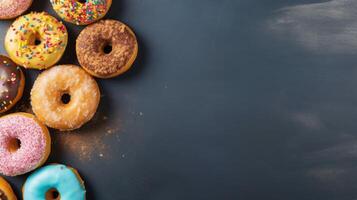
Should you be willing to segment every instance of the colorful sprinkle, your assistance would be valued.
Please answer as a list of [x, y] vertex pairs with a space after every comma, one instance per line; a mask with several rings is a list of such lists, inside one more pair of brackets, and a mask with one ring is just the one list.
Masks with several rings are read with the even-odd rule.
[[89, 24], [94, 22], [98, 20], [104, 16], [108, 10], [110, 6], [108, 3], [108, 0], [87, 0], [85, 3], [81, 3], [76, 0], [50, 0], [53, 7], [56, 12], [65, 20], [72, 23], [79, 25]]

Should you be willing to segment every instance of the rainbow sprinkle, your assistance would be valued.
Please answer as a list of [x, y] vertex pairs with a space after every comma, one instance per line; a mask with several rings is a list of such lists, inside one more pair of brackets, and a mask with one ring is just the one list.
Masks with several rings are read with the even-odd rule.
[[[19, 18], [11, 25], [8, 34], [10, 37], [6, 38], [9, 43], [9, 47], [8, 52], [10, 55], [14, 54], [14, 56], [18, 58], [14, 60], [21, 60], [21, 63], [18, 63], [25, 67], [34, 65], [38, 68], [46, 68], [45, 64], [51, 56], [51, 54], [55, 54], [58, 52], [64, 52], [66, 47], [67, 37], [67, 31], [65, 26], [59, 21], [55, 18], [44, 12], [42, 13], [32, 13], [23, 16]], [[33, 45], [34, 38], [39, 39], [41, 43], [37, 45]]]
[[54, 10], [65, 20], [72, 23], [79, 25], [89, 24], [97, 20], [98, 20], [104, 16], [109, 8], [107, 0], [87, 0], [86, 3], [81, 3], [76, 0], [50, 0]]

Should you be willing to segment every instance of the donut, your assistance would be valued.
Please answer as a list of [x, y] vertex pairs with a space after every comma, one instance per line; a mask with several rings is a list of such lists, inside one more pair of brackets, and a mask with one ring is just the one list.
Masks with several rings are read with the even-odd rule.
[[71, 130], [79, 128], [93, 117], [98, 107], [100, 99], [100, 93], [99, 88], [95, 80], [80, 67], [73, 65], [59, 65], [45, 71], [39, 75], [35, 82], [31, 91], [31, 102], [33, 111], [40, 121], [44, 123], [49, 127], [61, 130]]
[[15, 113], [13, 114], [6, 115], [0, 118], [0, 173], [7, 176], [17, 176], [31, 171], [42, 165], [48, 158], [51, 148], [51, 141], [48, 129], [37, 120], [33, 115], [26, 113]]
[[90, 24], [104, 17], [110, 8], [113, 0], [87, 0], [83, 1], [77, 0], [50, 0], [53, 8], [58, 15], [63, 19], [68, 22], [78, 25], [85, 25]]
[[23, 13], [31, 6], [32, 2], [32, 0], [2, 0], [0, 6], [0, 19], [11, 19], [21, 15]]
[[87, 26], [79, 35], [76, 41], [76, 51], [79, 63], [87, 72], [96, 77], [101, 78], [111, 78], [119, 75], [127, 71], [131, 67], [135, 60], [138, 52], [138, 45], [136, 37], [134, 33], [127, 25], [115, 20], [102, 20], [94, 24]]
[[51, 67], [59, 61], [63, 54], [67, 46], [68, 36], [66, 28], [62, 23], [55, 18], [44, 12], [39, 13], [31, 13], [20, 17], [14, 21], [7, 32], [5, 39], [5, 48], [11, 59], [17, 64], [26, 68], [39, 69], [45, 69]]
[[13, 107], [20, 99], [22, 97], [25, 84], [25, 77], [22, 71], [19, 66], [18, 66], [9, 58], [5, 56], [1, 55], [0, 56], [0, 113], [1, 113], [5, 112]]
[[0, 200], [17, 200], [16, 196], [13, 191], [11, 186], [10, 185], [4, 178], [0, 177]]
[[86, 200], [86, 192], [84, 182], [77, 171], [73, 168], [66, 166], [62, 164], [53, 164], [51, 165], [45, 166], [37, 170], [28, 177], [22, 189], [23, 191], [23, 200], [42, 200], [44, 199], [49, 200]]

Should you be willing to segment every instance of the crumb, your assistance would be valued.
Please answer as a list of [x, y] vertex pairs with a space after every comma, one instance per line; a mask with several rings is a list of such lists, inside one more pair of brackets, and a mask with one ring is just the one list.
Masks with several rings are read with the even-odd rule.
[[108, 150], [108, 148], [104, 141], [103, 137], [100, 136], [100, 133], [93, 135], [82, 133], [66, 132], [68, 133], [56, 133], [57, 138], [61, 146], [65, 147], [67, 151], [68, 150], [74, 155], [75, 155], [82, 161], [88, 161], [92, 160], [93, 154], [99, 151], [104, 152]]
[[68, 153], [77, 157], [81, 161], [91, 161], [95, 157], [106, 158], [106, 159], [110, 158], [110, 146], [107, 145], [105, 141], [109, 138], [114, 136], [117, 140], [119, 131], [119, 123], [114, 121], [111, 122], [112, 126], [108, 126], [105, 128], [99, 126], [101, 125], [95, 125], [99, 121], [102, 123], [105, 117], [101, 117], [93, 119], [91, 123], [95, 123], [88, 127], [84, 127], [80, 129], [72, 131], [62, 132], [58, 131], [54, 134], [55, 138], [55, 142], [58, 143], [59, 148], [63, 148], [64, 151]]
[[115, 128], [107, 127], [106, 130], [106, 134], [104, 135], [108, 136], [118, 132], [119, 130], [119, 128]]

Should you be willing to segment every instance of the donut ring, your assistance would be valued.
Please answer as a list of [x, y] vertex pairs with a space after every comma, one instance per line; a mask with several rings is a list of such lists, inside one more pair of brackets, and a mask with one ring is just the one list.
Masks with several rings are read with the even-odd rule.
[[4, 178], [0, 177], [0, 200], [17, 200], [16, 196], [13, 191], [10, 185]]
[[20, 99], [22, 97], [25, 84], [25, 77], [21, 69], [9, 58], [5, 56], [0, 55], [0, 113], [1, 113], [5, 112], [13, 107]]
[[32, 108], [38, 119], [50, 127], [61, 130], [71, 130], [79, 128], [93, 117], [98, 107], [100, 99], [100, 92], [96, 81], [80, 67], [73, 65], [59, 65], [43, 72], [38, 77], [35, 82], [31, 92], [31, 100]]
[[51, 67], [59, 61], [63, 54], [67, 46], [68, 36], [66, 28], [62, 23], [55, 18], [44, 12], [40, 13], [32, 13], [22, 16], [15, 20], [7, 32], [5, 39], [5, 48], [11, 59], [17, 64], [26, 68], [39, 69], [45, 69]]
[[51, 148], [51, 141], [48, 129], [37, 120], [33, 115], [25, 113], [15, 113], [0, 118], [0, 173], [9, 176], [15, 176], [27, 173], [42, 165], [48, 158]]
[[86, 25], [94, 22], [104, 17], [109, 10], [112, 4], [112, 0], [88, 0], [84, 3], [82, 3], [77, 0], [50, 0], [53, 8], [58, 15], [63, 19], [68, 22], [78, 25]]
[[[117, 76], [129, 70], [137, 57], [138, 49], [138, 45], [136, 37], [133, 31], [127, 25], [115, 20], [102, 20], [94, 24], [87, 26], [79, 35], [76, 42], [76, 52], [80, 65], [90, 74], [99, 78], [109, 78]], [[109, 51], [106, 53], [106, 47], [110, 47]]]
[[0, 6], [0, 19], [12, 19], [18, 16], [19, 16], [27, 10], [31, 5], [33, 1], [31, 0], [2, 0]]
[[60, 164], [53, 164], [41, 168], [37, 170], [32, 174], [28, 177], [23, 187], [23, 200], [41, 200], [45, 198], [47, 200], [85, 200], [86, 193], [84, 183], [77, 170], [73, 168]]

